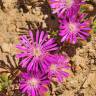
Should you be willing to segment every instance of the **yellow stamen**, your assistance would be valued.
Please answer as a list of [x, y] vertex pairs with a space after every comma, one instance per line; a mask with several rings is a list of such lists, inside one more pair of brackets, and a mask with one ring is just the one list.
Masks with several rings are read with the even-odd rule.
[[51, 70], [56, 71], [57, 68], [55, 64], [51, 64], [50, 69]]
[[36, 57], [40, 56], [41, 54], [41, 52], [39, 48], [35, 48], [37, 49], [34, 48], [34, 54]]
[[70, 23], [69, 26], [70, 32], [74, 32], [76, 28], [76, 25], [72, 23]]
[[72, 6], [73, 2], [73, 0], [66, 0], [66, 5], [68, 8]]
[[38, 85], [38, 81], [34, 78], [32, 78], [32, 79], [28, 81], [28, 84], [32, 85], [30, 86], [34, 86]]

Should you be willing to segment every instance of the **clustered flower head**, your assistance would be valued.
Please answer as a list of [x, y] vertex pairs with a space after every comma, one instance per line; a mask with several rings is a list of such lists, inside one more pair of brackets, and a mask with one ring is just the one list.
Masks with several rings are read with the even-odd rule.
[[51, 8], [52, 8], [53, 11], [52, 12], [54, 15], [56, 12], [58, 16], [64, 15], [71, 16], [77, 13], [80, 8], [80, 5], [83, 3], [82, 0], [48, 0]]
[[59, 29], [59, 36], [61, 36], [62, 37], [61, 42], [65, 42], [65, 41], [69, 43], [76, 44], [78, 40], [78, 39], [87, 40], [87, 39], [89, 36], [90, 35], [89, 32], [91, 30], [90, 25], [90, 21], [85, 19], [85, 18], [87, 14], [81, 13], [80, 12], [80, 6], [81, 4], [85, 4], [84, 0], [48, 0], [51, 8], [52, 8], [53, 12], [52, 10], [53, 15], [54, 13], [58, 13], [57, 14], [59, 21], [60, 24]]
[[63, 81], [64, 78], [69, 76], [69, 73], [65, 70], [69, 70], [69, 59], [67, 55], [56, 54], [56, 52], [54, 51], [58, 50], [58, 46], [54, 39], [52, 38], [48, 38], [48, 34], [46, 32], [37, 30], [37, 33], [36, 31], [34, 35], [32, 31], [29, 31], [29, 35], [28, 36], [24, 35], [20, 37], [20, 45], [19, 43], [16, 47], [21, 50], [21, 53], [17, 54], [17, 58], [21, 59], [20, 60], [20, 63], [19, 63], [22, 68], [26, 69], [26, 72], [22, 73], [20, 76], [20, 87], [21, 91], [29, 96], [44, 96], [44, 92], [48, 91], [47, 90], [48, 85], [52, 80], [53, 78], [57, 79], [57, 82], [59, 82]]
[[67, 41], [68, 42], [73, 44], [77, 43], [78, 39], [86, 40], [89, 35], [89, 31], [92, 29], [88, 26], [90, 25], [90, 21], [88, 20], [84, 20], [84, 18], [85, 16], [81, 14], [77, 14], [79, 15], [75, 15], [69, 18], [68, 16], [68, 18], [64, 18], [60, 19], [60, 23], [59, 30], [60, 28], [59, 33], [59, 35], [62, 37], [61, 42]]
[[69, 63], [69, 59], [67, 55], [68, 54], [62, 54], [64, 55], [59, 54], [55, 54], [54, 56], [53, 54], [53, 57], [50, 63], [50, 65], [48, 69], [48, 74], [50, 79], [52, 80], [53, 79], [57, 79], [57, 82], [62, 82], [64, 78], [68, 77], [69, 75], [68, 70], [70, 69], [70, 65], [67, 63]]
[[23, 58], [20, 63], [20, 64], [23, 68], [27, 68], [27, 70], [39, 71], [37, 70], [40, 69], [42, 70], [40, 71], [44, 70], [42, 71], [46, 70], [46, 69], [49, 64], [48, 62], [51, 60], [47, 57], [50, 57], [51, 56], [51, 52], [56, 50], [58, 49], [57, 44], [56, 44], [54, 39], [53, 38], [49, 39], [48, 38], [48, 34], [43, 31], [40, 32], [39, 30], [35, 33], [37, 34], [33, 34], [30, 30], [29, 35], [29, 37], [24, 36], [26, 35], [21, 36], [20, 41], [21, 41], [19, 45], [17, 45], [17, 49], [18, 48], [23, 52], [17, 55], [18, 58]]
[[[59, 49], [60, 49], [54, 38], [49, 38], [48, 33], [44, 31], [36, 30], [38, 31], [34, 32], [30, 30], [29, 33], [29, 35], [26, 35], [20, 36], [20, 45], [19, 43], [16, 47], [21, 50], [21, 53], [17, 54], [17, 58], [21, 59], [19, 65], [20, 63], [21, 68], [24, 68], [24, 72], [20, 75], [20, 90], [28, 96], [45, 96], [44, 94], [50, 89], [49, 86], [54, 79], [55, 79], [57, 83], [59, 83], [63, 82], [63, 80], [69, 76], [71, 75], [69, 73], [70, 69], [69, 60], [70, 60], [67, 54], [61, 54]], [[48, 0], [49, 3], [53, 11], [53, 13], [57, 13], [60, 25], [59, 28], [59, 36], [61, 36], [62, 37], [61, 42], [65, 42], [65, 41], [70, 43], [75, 44], [78, 42], [78, 39], [86, 40], [89, 35], [89, 32], [91, 29], [89, 25], [90, 25], [90, 21], [86, 19], [85, 18], [86, 15], [80, 13], [80, 5], [81, 5], [83, 0]]]
[[22, 92], [23, 93], [27, 94], [29, 96], [43, 96], [44, 94], [48, 89], [48, 87], [47, 87], [49, 83], [49, 79], [48, 79], [47, 75], [38, 73], [39, 74], [35, 73], [30, 72], [32, 73], [26, 72], [28, 73], [22, 73], [20, 76], [22, 77], [20, 81], [20, 89]]

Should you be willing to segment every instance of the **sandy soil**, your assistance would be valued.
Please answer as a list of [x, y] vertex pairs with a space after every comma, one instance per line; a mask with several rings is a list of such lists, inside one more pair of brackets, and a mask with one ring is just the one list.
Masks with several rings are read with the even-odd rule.
[[[57, 20], [55, 15], [52, 15], [48, 5], [46, 1], [44, 0], [18, 0], [18, 3], [17, 0], [1, 0], [0, 3], [0, 61], [2, 64], [2, 61], [6, 63], [7, 64], [9, 64], [7, 57], [9, 58], [12, 63], [14, 63], [14, 62], [13, 58], [18, 51], [15, 47], [18, 42], [19, 35], [23, 34], [27, 34], [27, 31], [29, 27], [29, 24], [31, 24], [33, 29], [37, 29], [37, 27], [40, 27], [48, 31], [54, 31], [58, 30], [58, 25]], [[56, 96], [96, 96], [96, 34], [92, 33], [91, 35], [91, 39], [86, 43], [86, 42], [79, 45], [79, 44], [75, 46], [65, 45], [64, 46], [64, 51], [66, 51], [70, 57], [71, 58], [70, 63], [72, 67], [72, 69], [71, 76], [61, 85], [56, 87], [55, 90]], [[11, 94], [8, 96], [18, 96], [16, 95], [11, 95]], [[20, 2], [25, 1], [22, 3]]]

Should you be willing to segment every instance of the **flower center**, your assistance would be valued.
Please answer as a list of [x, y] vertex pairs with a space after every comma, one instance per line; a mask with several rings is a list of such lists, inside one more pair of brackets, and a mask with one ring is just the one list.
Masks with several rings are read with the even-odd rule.
[[33, 78], [29, 80], [28, 83], [29, 85], [34, 86], [38, 85], [38, 80], [34, 78]]
[[69, 26], [69, 28], [70, 32], [74, 32], [76, 29], [76, 25], [74, 23], [70, 23]]
[[40, 48], [34, 48], [34, 52], [33, 50], [35, 56], [37, 57], [41, 55], [41, 53]]
[[51, 70], [56, 71], [57, 69], [56, 65], [55, 64], [51, 64], [50, 69]]
[[72, 6], [73, 2], [73, 0], [66, 0], [66, 4], [67, 8], [70, 8]]

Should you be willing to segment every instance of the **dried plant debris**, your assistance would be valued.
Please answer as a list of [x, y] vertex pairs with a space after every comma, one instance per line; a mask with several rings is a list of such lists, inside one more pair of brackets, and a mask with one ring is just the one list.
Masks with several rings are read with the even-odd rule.
[[18, 66], [18, 62], [15, 57], [16, 56], [13, 56], [7, 53], [2, 53], [2, 50], [0, 53], [0, 70], [1, 68], [0, 73], [5, 72], [11, 73], [11, 75], [16, 75], [13, 73], [17, 70]]
[[0, 0], [0, 6], [3, 11], [5, 7], [4, 8], [3, 2], [4, 1]]
[[[0, 60], [0, 91], [6, 91], [3, 93], [2, 92], [0, 93], [0, 95], [1, 93], [3, 95], [1, 95], [0, 96], [1, 96], [5, 95], [4, 96], [14, 96], [12, 95], [15, 94], [15, 91], [18, 90], [18, 81], [17, 83], [18, 79], [19, 71], [18, 66], [18, 62], [15, 57], [16, 56], [13, 56], [7, 53], [2, 53], [4, 52], [0, 51], [0, 57], [1, 55]], [[5, 93], [7, 94], [5, 94], [4, 93]]]
[[35, 0], [18, 0], [17, 3], [17, 5], [18, 9], [22, 9], [24, 13], [26, 13], [32, 8], [34, 8], [40, 4], [42, 4], [42, 1], [39, 0], [39, 3], [38, 0], [37, 1]]
[[90, 19], [92, 23], [91, 25], [92, 29], [90, 32], [91, 36], [90, 41], [88, 38], [88, 41], [84, 42], [78, 42], [75, 46], [71, 44], [67, 43], [61, 43], [58, 34], [58, 29], [59, 25], [58, 18], [57, 14], [52, 14], [52, 11], [49, 5], [51, 3], [46, 1], [53, 1], [51, 0], [0, 0], [0, 96], [27, 96], [20, 92], [18, 84], [19, 80], [18, 76], [21, 72], [26, 70], [21, 70], [19, 64], [19, 60], [15, 58], [18, 51], [15, 47], [16, 46], [18, 42], [19, 36], [24, 35], [28, 35], [28, 33], [29, 29], [33, 30], [42, 29], [46, 30], [51, 36], [47, 37], [49, 38], [54, 37], [52, 38], [59, 39], [57, 41], [60, 46], [61, 44], [61, 51], [62, 55], [65, 51], [66, 52], [70, 58], [71, 69], [70, 76], [69, 78], [65, 79], [63, 83], [61, 84], [57, 84], [57, 82], [52, 83], [54, 84], [49, 85], [50, 93], [49, 91], [44, 95], [47, 96], [96, 96], [96, 13], [96, 0], [84, 0], [87, 4], [82, 5], [81, 8], [81, 12], [87, 13], [88, 15], [89, 16], [85, 17]]

